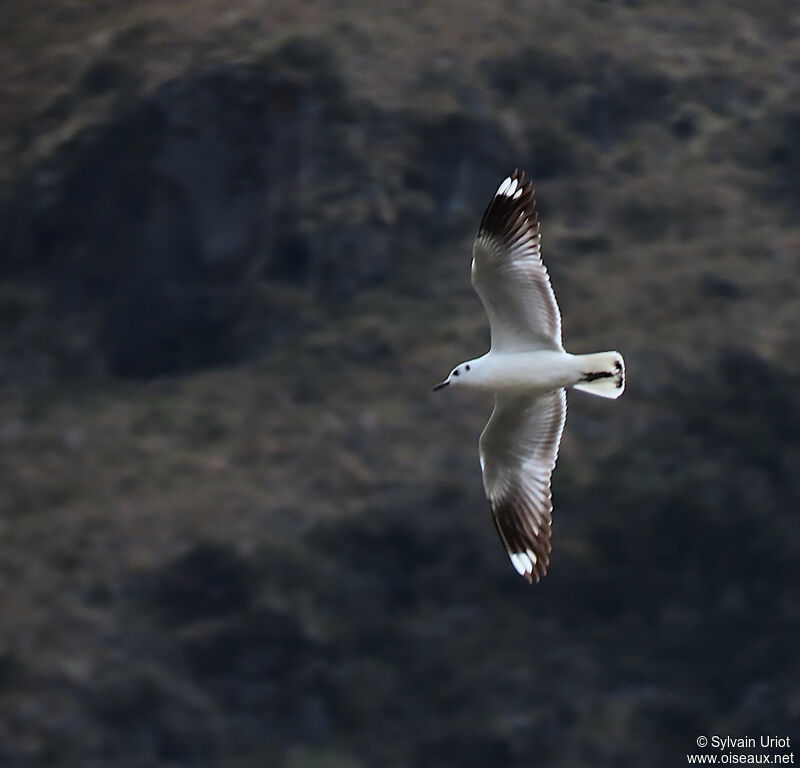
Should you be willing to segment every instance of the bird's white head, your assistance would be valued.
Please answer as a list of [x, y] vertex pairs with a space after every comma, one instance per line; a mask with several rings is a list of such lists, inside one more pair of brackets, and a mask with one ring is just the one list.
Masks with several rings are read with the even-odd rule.
[[447, 378], [433, 387], [433, 391], [437, 391], [449, 385], [463, 384], [468, 385], [474, 383], [476, 379], [475, 375], [475, 371], [479, 361], [473, 360], [457, 366], [451, 371]]

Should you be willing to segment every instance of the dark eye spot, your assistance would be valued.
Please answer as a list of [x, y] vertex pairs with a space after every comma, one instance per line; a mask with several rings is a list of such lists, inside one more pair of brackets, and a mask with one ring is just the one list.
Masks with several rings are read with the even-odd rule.
[[458, 376], [460, 373], [459, 369], [457, 369], [453, 371], [453, 375], [456, 376]]
[[470, 370], [470, 366], [468, 365], [465, 366], [466, 371], [469, 371]]

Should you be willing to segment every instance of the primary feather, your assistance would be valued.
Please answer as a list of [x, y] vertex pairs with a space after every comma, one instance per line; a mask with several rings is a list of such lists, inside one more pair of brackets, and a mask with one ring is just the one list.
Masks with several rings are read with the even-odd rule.
[[500, 187], [486, 209], [473, 248], [472, 283], [484, 306], [490, 321], [492, 350], [515, 351], [541, 349], [563, 350], [561, 334], [561, 316], [548, 274], [540, 255], [541, 233], [532, 182], [525, 182], [525, 174], [515, 171]]

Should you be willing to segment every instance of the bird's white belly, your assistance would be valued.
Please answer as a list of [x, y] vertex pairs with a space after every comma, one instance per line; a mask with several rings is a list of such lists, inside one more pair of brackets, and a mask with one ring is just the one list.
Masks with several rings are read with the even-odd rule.
[[582, 366], [575, 356], [562, 351], [540, 350], [531, 352], [509, 353], [489, 352], [485, 357], [486, 363], [476, 384], [480, 388], [495, 392], [542, 393], [573, 385], [582, 379]]

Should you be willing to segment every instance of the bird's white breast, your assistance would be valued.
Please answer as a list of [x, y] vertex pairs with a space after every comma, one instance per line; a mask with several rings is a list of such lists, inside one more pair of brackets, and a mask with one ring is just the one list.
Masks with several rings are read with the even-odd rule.
[[538, 350], [516, 353], [491, 351], [479, 359], [478, 375], [470, 383], [476, 388], [497, 392], [542, 393], [571, 386], [580, 381], [582, 374], [581, 365], [574, 355], [561, 351]]

